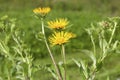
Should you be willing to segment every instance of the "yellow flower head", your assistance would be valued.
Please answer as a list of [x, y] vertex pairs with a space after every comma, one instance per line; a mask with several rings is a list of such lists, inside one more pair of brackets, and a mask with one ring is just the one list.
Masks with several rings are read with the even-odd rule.
[[68, 25], [69, 21], [68, 23], [67, 19], [61, 18], [59, 19], [57, 19], [53, 21], [49, 21], [48, 24], [49, 27], [53, 29], [63, 29], [67, 26], [65, 25]]
[[48, 14], [50, 12], [51, 8], [47, 7], [42, 8], [40, 7], [38, 8], [36, 8], [32, 11], [36, 14], [40, 14], [42, 16], [46, 16], [46, 14]]
[[61, 45], [68, 42], [70, 39], [75, 37], [75, 34], [67, 32], [60, 31], [62, 32], [54, 32], [50, 38], [49, 39], [50, 43], [53, 45]]

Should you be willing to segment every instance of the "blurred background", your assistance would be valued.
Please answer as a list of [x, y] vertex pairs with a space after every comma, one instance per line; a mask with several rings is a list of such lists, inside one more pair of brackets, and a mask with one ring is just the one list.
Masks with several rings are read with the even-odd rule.
[[[41, 21], [35, 18], [33, 13], [33, 9], [39, 7], [43, 7], [47, 6], [51, 7], [52, 10], [48, 16], [46, 20], [46, 22], [47, 24], [47, 21], [52, 20], [58, 18], [66, 18], [70, 21], [70, 25], [72, 25], [71, 29], [69, 30], [73, 32], [78, 36], [66, 45], [67, 61], [69, 63], [68, 68], [69, 68], [68, 72], [69, 74], [70, 80], [80, 80], [80, 76], [79, 71], [75, 64], [70, 60], [73, 58], [78, 59], [78, 60], [82, 58], [85, 59], [87, 58], [84, 54], [80, 53], [80, 50], [83, 49], [90, 49], [91, 51], [91, 46], [90, 39], [85, 29], [86, 28], [90, 27], [90, 23], [100, 21], [107, 18], [108, 17], [120, 16], [120, 0], [0, 0], [0, 17], [7, 15], [11, 17], [13, 17], [17, 19], [17, 26], [22, 29], [21, 30], [25, 32], [25, 37], [24, 35], [23, 39], [26, 43], [31, 49], [31, 53], [33, 54], [35, 64], [42, 64], [46, 65], [47, 64], [51, 64], [51, 61], [48, 53], [45, 47], [44, 42], [37, 40], [35, 36], [41, 29], [40, 22]], [[114, 54], [112, 55], [106, 59], [105, 66], [102, 70], [98, 75], [96, 80], [105, 80], [106, 78], [106, 76], [110, 76], [110, 80], [119, 80], [120, 76], [120, 63], [119, 65], [120, 57], [119, 59], [120, 54]], [[40, 78], [35, 80], [47, 80], [51, 79], [51, 75], [47, 72], [43, 70], [43, 71], [38, 72], [38, 75], [35, 75], [35, 76]], [[54, 56], [55, 56], [57, 61], [60, 61], [60, 54], [59, 47], [55, 47], [53, 48]], [[118, 35], [117, 35], [114, 37], [120, 40], [120, 36]], [[47, 36], [49, 36], [49, 29], [46, 29], [47, 33]], [[115, 32], [118, 34], [119, 34], [120, 29]], [[74, 72], [71, 73], [72, 69]], [[46, 75], [42, 75], [43, 73]], [[104, 72], [104, 73], [101, 72], [105, 71]], [[41, 75], [43, 76], [39, 77]], [[57, 51], [57, 55], [56, 53]]]

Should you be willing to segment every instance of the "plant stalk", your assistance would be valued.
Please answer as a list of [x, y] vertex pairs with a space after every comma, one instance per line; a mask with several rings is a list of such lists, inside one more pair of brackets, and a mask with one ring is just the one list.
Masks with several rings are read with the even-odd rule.
[[96, 48], [93, 36], [92, 35], [91, 33], [90, 37], [92, 42], [94, 54], [96, 57]]
[[117, 23], [114, 23], [114, 28], [112, 32], [111, 36], [109, 40], [108, 47], [111, 43], [113, 38], [117, 25]]
[[66, 60], [65, 51], [65, 47], [66, 46], [62, 45], [62, 53], [64, 66], [64, 80], [66, 80]]
[[54, 66], [57, 74], [58, 75], [58, 79], [61, 80], [63, 80], [60, 72], [57, 65], [53, 55], [52, 54], [52, 53], [48, 44], [45, 33], [44, 27], [44, 23], [43, 18], [41, 18], [42, 28], [42, 32], [44, 36], [44, 41], [47, 48], [50, 56], [52, 60]]

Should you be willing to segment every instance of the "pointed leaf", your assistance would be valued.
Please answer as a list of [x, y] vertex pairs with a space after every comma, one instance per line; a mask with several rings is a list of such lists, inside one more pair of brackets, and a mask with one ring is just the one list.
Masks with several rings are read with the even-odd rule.
[[82, 66], [80, 64], [77, 60], [73, 59], [73, 60], [78, 67], [80, 68]]
[[82, 52], [86, 53], [91, 59], [93, 62], [93, 66], [96, 67], [96, 58], [92, 51], [86, 50], [82, 50]]

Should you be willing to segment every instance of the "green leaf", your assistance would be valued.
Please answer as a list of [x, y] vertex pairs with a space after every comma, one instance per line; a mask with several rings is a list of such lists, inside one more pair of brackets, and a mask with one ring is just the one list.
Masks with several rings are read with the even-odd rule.
[[0, 40], [0, 51], [5, 54], [2, 55], [8, 56], [9, 54], [9, 49], [2, 40], [1, 42]]
[[99, 45], [102, 50], [105, 51], [106, 48], [108, 44], [106, 40], [104, 39], [102, 39], [104, 38], [99, 36]]
[[86, 66], [85, 61], [84, 63], [81, 59], [80, 62], [74, 59], [73, 60], [77, 65], [79, 67], [80, 73], [81, 73], [87, 78], [88, 78], [89, 70], [90, 69]]
[[108, 75], [106, 80], [110, 80], [110, 77]]
[[112, 50], [115, 50], [117, 48], [119, 41], [118, 40], [116, 41], [115, 42], [112, 47]]
[[86, 50], [82, 50], [82, 52], [87, 54], [93, 62], [93, 66], [95, 69], [96, 65], [96, 58], [92, 51]]
[[77, 60], [73, 59], [73, 60], [80, 69], [81, 65]]
[[54, 70], [49, 67], [48, 67], [47, 71], [48, 70], [52, 75], [56, 80], [58, 78]]
[[83, 70], [83, 73], [86, 78], [88, 78], [89, 75], [87, 74], [89, 74], [87, 70], [88, 70], [88, 68], [85, 63], [86, 62], [84, 62], [81, 60], [80, 59], [81, 66]]
[[90, 29], [85, 29], [90, 36], [92, 33]]

